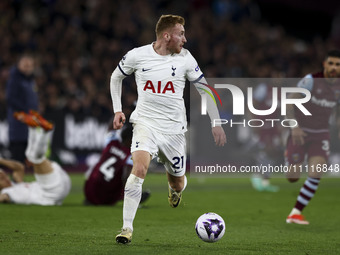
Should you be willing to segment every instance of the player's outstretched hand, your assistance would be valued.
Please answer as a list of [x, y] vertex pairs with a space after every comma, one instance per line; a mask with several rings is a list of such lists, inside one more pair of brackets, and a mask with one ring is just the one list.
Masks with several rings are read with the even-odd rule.
[[122, 128], [126, 120], [125, 115], [123, 112], [116, 112], [114, 117], [113, 124], [113, 128], [116, 130]]
[[224, 145], [226, 142], [227, 141], [226, 136], [224, 130], [221, 126], [214, 126], [216, 127], [212, 127], [212, 132], [214, 139], [215, 142], [217, 146], [224, 146]]
[[303, 145], [304, 143], [304, 138], [306, 135], [306, 134], [301, 128], [297, 127], [295, 128], [293, 128], [291, 132], [292, 137], [293, 145]]

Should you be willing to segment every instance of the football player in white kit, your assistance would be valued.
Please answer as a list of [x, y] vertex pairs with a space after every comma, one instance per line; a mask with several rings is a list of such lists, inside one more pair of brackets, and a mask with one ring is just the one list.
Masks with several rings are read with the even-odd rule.
[[[162, 15], [158, 21], [156, 27], [157, 40], [151, 44], [132, 49], [122, 59], [112, 74], [110, 85], [113, 107], [115, 114], [113, 123], [115, 129], [121, 129], [126, 119], [121, 106], [122, 80], [127, 76], [134, 73], [138, 92], [138, 99], [136, 107], [130, 118], [130, 122], [134, 125], [131, 149], [133, 161], [133, 168], [125, 186], [123, 212], [123, 227], [121, 233], [116, 236], [116, 242], [125, 244], [132, 241], [133, 222], [141, 197], [142, 185], [152, 158], [157, 157], [159, 162], [163, 163], [166, 169], [169, 185], [169, 202], [171, 207], [177, 207], [180, 203], [182, 194], [187, 182], [185, 174], [186, 168], [186, 143], [184, 134], [187, 130], [187, 122], [183, 94], [186, 78], [193, 83], [198, 90], [201, 95], [210, 89], [205, 85], [206, 81], [196, 61], [187, 49], [182, 48], [186, 42], [184, 26], [184, 18], [176, 15]], [[226, 141], [225, 133], [221, 126], [212, 127], [212, 132], [216, 145], [223, 146]], [[212, 99], [208, 99], [207, 110], [211, 120], [220, 118], [217, 108]]]
[[25, 152], [27, 160], [33, 164], [34, 174], [36, 181], [32, 182], [23, 182], [25, 169], [23, 164], [16, 161], [0, 158], [0, 165], [13, 171], [12, 177], [15, 182], [12, 182], [9, 177], [4, 171], [0, 169], [0, 202], [5, 203], [25, 204], [48, 205], [61, 205], [65, 197], [69, 194], [71, 186], [71, 182], [67, 173], [55, 162], [48, 160], [45, 155], [48, 149], [48, 145], [51, 139], [53, 132], [53, 125], [44, 119], [36, 112], [32, 112], [29, 114], [23, 112], [15, 113], [15, 118], [29, 126], [28, 144]]

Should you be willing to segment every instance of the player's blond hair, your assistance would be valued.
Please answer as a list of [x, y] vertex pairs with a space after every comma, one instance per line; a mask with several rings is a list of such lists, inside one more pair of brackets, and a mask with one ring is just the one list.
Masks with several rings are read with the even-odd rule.
[[176, 15], [162, 15], [159, 19], [156, 25], [156, 29], [155, 30], [157, 38], [160, 37], [165, 30], [173, 27], [177, 24], [185, 25], [185, 20], [183, 17]]

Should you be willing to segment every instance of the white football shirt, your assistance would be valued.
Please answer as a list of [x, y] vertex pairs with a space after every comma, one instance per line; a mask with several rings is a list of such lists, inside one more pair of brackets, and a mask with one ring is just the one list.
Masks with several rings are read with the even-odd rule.
[[31, 182], [13, 183], [12, 182], [12, 186], [2, 189], [0, 193], [4, 194], [8, 194], [12, 203], [19, 204], [24, 204], [47, 205], [60, 205], [69, 192], [71, 188], [71, 182], [69, 177], [65, 171], [55, 162], [52, 163], [53, 172], [48, 174], [35, 174], [36, 181]]
[[3, 189], [2, 192], [8, 194], [12, 202], [16, 204], [27, 204], [48, 205], [55, 205], [54, 201], [47, 198], [43, 196], [44, 192], [40, 186], [37, 182], [33, 182], [29, 183], [20, 183], [14, 184], [10, 187]]
[[[187, 129], [187, 122], [183, 94], [186, 78], [190, 81], [197, 81], [201, 79], [203, 75], [196, 61], [187, 49], [183, 48], [179, 54], [171, 54], [164, 56], [157, 54], [153, 47], [153, 43], [142, 47], [135, 48], [128, 52], [122, 59], [117, 67], [124, 76], [134, 73], [137, 86], [138, 95], [138, 99], [136, 107], [130, 118], [130, 122], [135, 123], [140, 123], [146, 126], [153, 128], [162, 133], [175, 134], [184, 133]], [[114, 102], [115, 113], [117, 110]]]

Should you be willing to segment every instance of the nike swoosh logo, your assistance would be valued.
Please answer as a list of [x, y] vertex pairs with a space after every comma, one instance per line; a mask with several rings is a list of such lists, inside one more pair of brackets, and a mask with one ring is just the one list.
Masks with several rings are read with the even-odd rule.
[[143, 72], [151, 70], [151, 68], [149, 69], [142, 68], [142, 70]]

